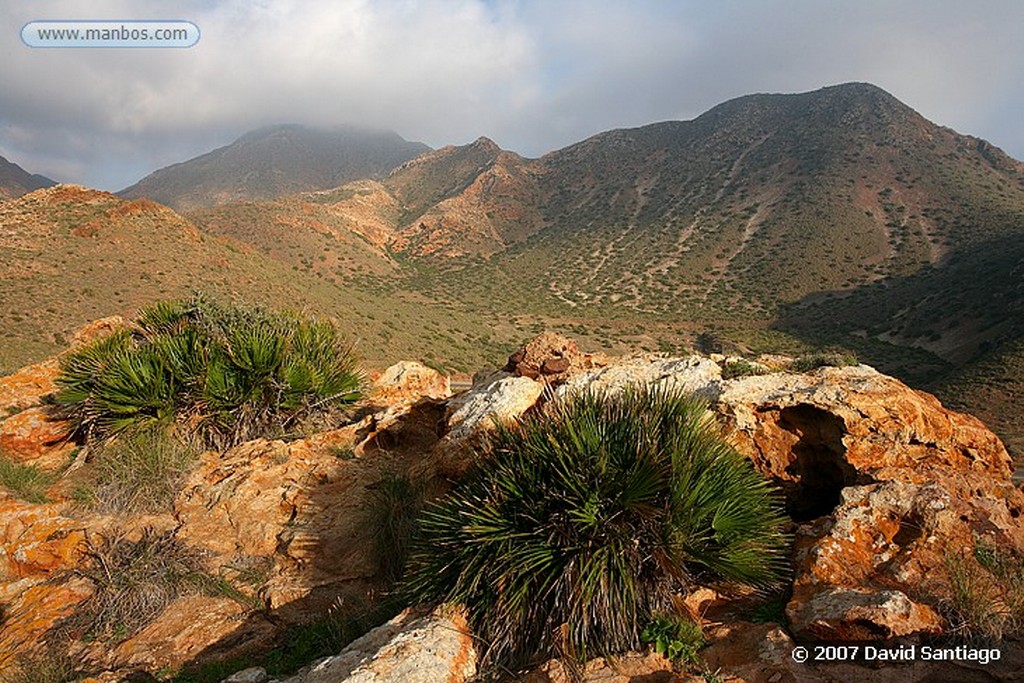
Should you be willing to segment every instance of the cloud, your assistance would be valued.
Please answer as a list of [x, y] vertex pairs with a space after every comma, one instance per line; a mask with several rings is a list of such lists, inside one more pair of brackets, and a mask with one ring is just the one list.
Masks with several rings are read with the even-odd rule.
[[752, 92], [803, 91], [853, 79], [876, 83], [939, 123], [985, 137], [1018, 157], [1024, 156], [1024, 138], [1017, 121], [1023, 98], [1024, 49], [1016, 31], [1024, 22], [1024, 4], [1012, 0], [968, 4], [939, 0], [840, 2], [833, 0], [737, 0], [725, 3], [617, 2], [610, 0], [434, 0], [414, 1], [328, 0], [194, 0], [177, 3], [171, 16], [164, 0], [94, 0], [86, 13], [78, 0], [41, 0], [31, 3], [3, 3], [0, 25], [19, 27], [32, 19], [85, 18], [184, 18], [199, 24], [203, 35], [197, 47], [183, 50], [46, 50], [25, 48], [11, 30], [0, 53], [0, 153], [32, 171], [115, 190], [160, 166], [190, 158], [260, 125], [287, 121], [321, 125], [352, 123], [388, 128], [435, 146], [490, 136], [504, 146], [533, 157], [605, 129], [695, 116], [721, 101]]

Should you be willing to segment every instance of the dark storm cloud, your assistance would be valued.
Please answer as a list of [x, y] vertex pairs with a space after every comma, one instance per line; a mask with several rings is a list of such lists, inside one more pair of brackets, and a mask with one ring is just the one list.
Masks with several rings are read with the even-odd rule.
[[164, 0], [42, 1], [6, 4], [0, 11], [0, 26], [8, 27], [0, 53], [0, 153], [32, 171], [108, 189], [122, 188], [155, 168], [192, 157], [260, 125], [287, 121], [321, 125], [355, 123], [384, 127], [435, 146], [467, 142], [482, 134], [525, 155], [535, 156], [605, 129], [694, 116], [725, 99], [753, 92], [796, 92], [851, 80], [875, 82], [938, 123], [989, 139], [1018, 158], [1024, 156], [1024, 137], [1017, 122], [1024, 98], [1024, 49], [1017, 35], [1024, 22], [1024, 2], [836, 2], [817, 0], [707, 2], [507, 1], [456, 0], [409, 2], [278, 0], [263, 2], [232, 0], [175, 3], [174, 17], [193, 20], [204, 32], [197, 47], [185, 50], [33, 50], [22, 46], [16, 32], [28, 20], [67, 18], [170, 18]]

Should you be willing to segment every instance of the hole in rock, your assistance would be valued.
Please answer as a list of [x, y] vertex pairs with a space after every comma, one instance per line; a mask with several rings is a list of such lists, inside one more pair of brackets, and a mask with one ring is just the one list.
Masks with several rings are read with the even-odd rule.
[[893, 539], [893, 543], [903, 549], [925, 537], [924, 523], [918, 515], [911, 515], [910, 517], [900, 520], [900, 525], [898, 530]]
[[797, 522], [807, 521], [830, 513], [839, 504], [842, 488], [856, 483], [856, 470], [846, 459], [846, 450], [842, 440], [845, 430], [842, 420], [829, 412], [810, 405], [800, 405], [781, 409], [777, 426], [796, 435], [799, 439], [792, 447], [794, 460], [787, 468], [787, 473], [796, 479], [784, 486], [788, 513]]

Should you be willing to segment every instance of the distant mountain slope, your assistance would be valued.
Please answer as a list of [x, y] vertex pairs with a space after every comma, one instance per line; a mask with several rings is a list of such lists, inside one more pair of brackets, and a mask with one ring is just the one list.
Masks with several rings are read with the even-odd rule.
[[492, 254], [533, 234], [543, 226], [539, 209], [542, 193], [536, 164], [500, 148], [488, 138], [480, 138], [469, 145], [444, 148], [421, 156], [396, 169], [383, 182], [402, 208], [397, 226], [400, 236], [394, 248], [415, 257], [445, 257]]
[[753, 95], [728, 102], [689, 122], [670, 122], [604, 133], [542, 158], [547, 229], [538, 236], [538, 251], [559, 256], [535, 262], [536, 279], [561, 298], [580, 303], [607, 301], [653, 312], [725, 308], [768, 313], [778, 305], [823, 290], [848, 290], [889, 277], [908, 276], [927, 266], [942, 265], [954, 251], [1022, 230], [1024, 214], [1024, 167], [985, 142], [936, 126], [876, 86], [849, 84], [798, 95]]
[[252, 245], [263, 253], [287, 264], [331, 280], [347, 281], [363, 275], [393, 275], [398, 267], [386, 248], [395, 238], [394, 222], [398, 209], [393, 199], [375, 181], [358, 181], [336, 189], [298, 194], [271, 200], [227, 204], [193, 212], [188, 216], [207, 233], [235, 239]]
[[0, 156], [0, 201], [19, 197], [34, 190], [55, 185], [55, 181], [40, 175], [29, 173], [17, 165]]
[[379, 250], [410, 259], [424, 258], [446, 261], [456, 257], [490, 255], [520, 241], [544, 227], [540, 207], [543, 196], [536, 163], [504, 150], [485, 137], [467, 145], [446, 147], [423, 154], [397, 167], [385, 179], [356, 181], [331, 190], [303, 193], [276, 200], [230, 203], [211, 209], [194, 211], [190, 215], [201, 227], [217, 234], [228, 234], [267, 250], [279, 251], [288, 242], [296, 255], [304, 252], [299, 243], [327, 230], [343, 241], [344, 232], [353, 233]]
[[353, 127], [318, 129], [295, 125], [278, 125], [251, 131], [232, 143], [191, 160], [158, 170], [117, 194], [127, 198], [147, 197], [183, 212], [234, 201], [274, 198], [302, 191], [332, 188], [356, 179], [381, 177], [403, 162], [430, 149], [421, 143], [408, 141], [392, 132]]

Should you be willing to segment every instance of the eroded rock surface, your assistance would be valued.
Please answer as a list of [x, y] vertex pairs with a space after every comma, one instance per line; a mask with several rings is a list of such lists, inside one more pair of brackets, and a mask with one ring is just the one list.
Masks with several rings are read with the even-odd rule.
[[441, 608], [428, 615], [419, 616], [407, 609], [385, 624], [372, 630], [349, 645], [339, 655], [322, 660], [289, 679], [284, 683], [462, 683], [471, 679], [476, 673], [476, 652], [464, 613], [451, 608]]
[[558, 383], [570, 375], [603, 364], [607, 361], [602, 357], [582, 353], [574, 341], [556, 333], [547, 332], [539, 335], [522, 346], [510, 356], [504, 370], [516, 376], [526, 377], [550, 383]]
[[0, 420], [20, 411], [39, 404], [41, 398], [56, 391], [55, 380], [59, 373], [59, 366], [56, 359], [50, 359], [43, 362], [25, 367], [12, 374], [0, 378]]
[[0, 455], [16, 462], [33, 465], [47, 469], [57, 469], [68, 464], [69, 458], [78, 446], [70, 440], [72, 428], [69, 422], [54, 417], [52, 410], [47, 407], [36, 406], [25, 409], [0, 422]]
[[489, 383], [479, 387], [475, 387], [455, 397], [448, 405], [447, 420], [449, 440], [465, 439], [478, 430], [485, 430], [500, 422], [507, 422], [519, 417], [536, 404], [544, 391], [544, 384], [527, 377], [517, 377], [509, 375], [498, 375]]
[[452, 391], [449, 377], [421, 363], [413, 361], [401, 361], [389, 367], [374, 380], [370, 398], [378, 403], [391, 404], [405, 400], [418, 400], [422, 398], [445, 399], [451, 396]]
[[558, 390], [559, 396], [585, 390], [601, 393], [615, 393], [639, 384], [650, 385], [693, 394], [704, 400], [715, 400], [721, 391], [721, 368], [708, 358], [693, 356], [682, 358], [669, 358], [658, 356], [638, 356], [619, 360], [604, 367], [581, 373], [569, 378]]
[[783, 484], [789, 492], [790, 512], [798, 519], [808, 519], [828, 513], [839, 501], [839, 492], [846, 486], [893, 478], [924, 482], [953, 471], [1008, 481], [1012, 462], [1001, 441], [976, 418], [944, 408], [935, 397], [911, 388], [866, 366], [824, 368], [808, 374], [775, 374], [727, 381], [716, 405], [732, 441], [764, 474]]

